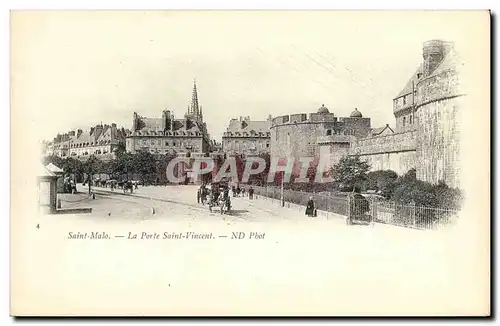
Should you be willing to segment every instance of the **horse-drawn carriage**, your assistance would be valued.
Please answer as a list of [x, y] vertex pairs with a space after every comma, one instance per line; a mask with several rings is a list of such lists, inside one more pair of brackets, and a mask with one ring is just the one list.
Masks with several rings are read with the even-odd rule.
[[[116, 184], [117, 187], [122, 189], [125, 194], [128, 190], [131, 193], [133, 193], [133, 185], [132, 181], [117, 181]], [[115, 185], [114, 182], [113, 185]]]
[[209, 210], [212, 212], [212, 209], [215, 208], [219, 209], [221, 214], [228, 213], [231, 209], [231, 205], [228, 186], [223, 183], [212, 183], [211, 185], [205, 186], [200, 187], [197, 194], [198, 198], [198, 202], [203, 204], [208, 203]]
[[228, 196], [226, 197], [222, 192], [218, 197], [210, 198], [209, 197], [208, 203], [210, 212], [212, 212], [212, 209], [215, 207], [220, 210], [220, 213], [223, 214], [229, 212], [231, 209], [230, 197]]

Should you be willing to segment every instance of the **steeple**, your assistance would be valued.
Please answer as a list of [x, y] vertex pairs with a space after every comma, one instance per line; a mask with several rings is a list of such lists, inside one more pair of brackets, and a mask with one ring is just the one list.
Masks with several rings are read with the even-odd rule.
[[200, 115], [199, 107], [198, 102], [198, 98], [196, 84], [196, 79], [194, 79], [194, 83], [193, 88], [192, 97], [190, 109], [188, 113], [198, 118]]

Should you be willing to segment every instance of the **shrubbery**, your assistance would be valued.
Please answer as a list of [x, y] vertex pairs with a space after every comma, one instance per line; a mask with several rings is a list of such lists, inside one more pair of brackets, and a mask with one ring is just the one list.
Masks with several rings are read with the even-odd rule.
[[381, 195], [387, 198], [391, 197], [394, 190], [398, 177], [397, 173], [391, 170], [378, 170], [380, 171], [375, 171], [367, 173], [367, 179], [365, 185], [365, 189], [370, 190], [374, 190], [379, 191]]
[[[400, 204], [414, 204], [417, 206], [440, 208], [460, 209], [463, 199], [463, 194], [461, 190], [455, 188], [451, 188], [442, 181], [436, 185], [416, 179], [416, 169], [411, 169], [405, 175], [395, 178], [395, 171], [376, 171], [369, 173], [368, 178], [369, 182], [368, 186], [381, 191], [386, 198]], [[376, 184], [376, 187], [372, 187]]]

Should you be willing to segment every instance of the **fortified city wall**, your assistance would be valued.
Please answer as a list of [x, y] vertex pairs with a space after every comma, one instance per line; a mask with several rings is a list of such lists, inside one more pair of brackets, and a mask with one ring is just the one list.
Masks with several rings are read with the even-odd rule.
[[348, 135], [358, 137], [365, 137], [370, 132], [370, 118], [362, 118], [337, 117], [332, 113], [320, 112], [307, 114], [303, 113], [299, 114], [286, 115], [273, 118], [271, 125], [271, 158], [292, 158], [319, 156], [321, 147], [317, 144], [326, 136], [337, 136]]
[[394, 170], [398, 175], [402, 175], [412, 168], [416, 168], [416, 148], [417, 134], [415, 130], [402, 133], [398, 133], [391, 135], [380, 136], [360, 139], [351, 143], [350, 155], [359, 155], [361, 159], [369, 163], [372, 171], [381, 170]]

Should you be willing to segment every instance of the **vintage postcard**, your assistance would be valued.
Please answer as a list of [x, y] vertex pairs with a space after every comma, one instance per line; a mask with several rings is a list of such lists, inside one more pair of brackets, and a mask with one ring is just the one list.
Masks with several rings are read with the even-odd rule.
[[472, 11], [12, 11], [10, 17], [11, 147], [10, 286], [12, 316], [490, 316], [490, 11]]

